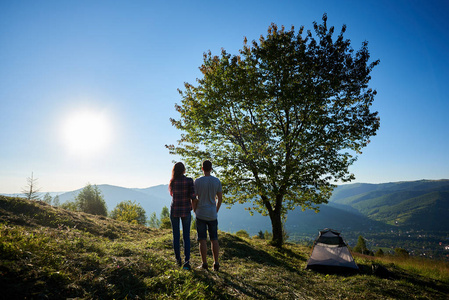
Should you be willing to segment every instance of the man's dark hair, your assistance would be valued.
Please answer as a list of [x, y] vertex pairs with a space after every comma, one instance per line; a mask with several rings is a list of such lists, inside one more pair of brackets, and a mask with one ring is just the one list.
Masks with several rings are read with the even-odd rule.
[[206, 161], [203, 161], [202, 167], [205, 172], [210, 172], [212, 169], [212, 163], [208, 160], [204, 160]]

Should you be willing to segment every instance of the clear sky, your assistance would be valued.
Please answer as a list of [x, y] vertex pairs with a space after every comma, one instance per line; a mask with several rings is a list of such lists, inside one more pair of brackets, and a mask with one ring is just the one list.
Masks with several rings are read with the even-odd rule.
[[381, 128], [351, 169], [356, 175], [356, 182], [377, 183], [409, 180], [449, 178], [449, 100], [447, 86], [449, 75], [449, 0], [287, 1], [77, 1], [29, 1], [1, 0], [0, 9], [0, 193], [19, 193], [26, 185], [26, 179], [33, 173], [41, 190], [53, 192], [74, 190], [88, 183], [142, 188], [168, 183], [174, 157], [169, 155], [164, 145], [176, 143], [181, 133], [171, 126], [169, 117], [179, 118], [173, 106], [181, 101], [177, 88], [183, 88], [183, 82], [195, 83], [204, 52], [211, 50], [213, 54], [219, 54], [222, 47], [234, 55], [242, 48], [244, 36], [253, 41], [266, 33], [269, 25], [273, 22], [279, 25], [312, 28], [312, 21], [321, 22], [323, 13], [328, 13], [328, 24], [336, 27], [337, 34], [343, 24], [347, 25], [346, 37], [352, 40], [352, 46], [356, 51], [367, 39], [372, 59], [380, 59], [380, 65], [374, 69], [370, 86], [378, 91], [373, 107], [381, 117]]

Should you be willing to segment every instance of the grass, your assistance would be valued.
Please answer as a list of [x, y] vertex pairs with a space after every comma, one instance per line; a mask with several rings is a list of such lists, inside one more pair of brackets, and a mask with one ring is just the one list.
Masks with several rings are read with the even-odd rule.
[[[448, 265], [441, 262], [409, 259], [403, 260], [387, 257], [380, 259], [362, 256], [354, 256], [362, 272], [354, 275], [324, 274], [304, 269], [311, 250], [310, 247], [287, 243], [281, 250], [270, 246], [265, 240], [244, 238], [224, 232], [219, 232], [221, 266], [219, 272], [194, 269], [190, 271], [180, 270], [176, 265], [171, 244], [171, 230], [152, 229], [87, 214], [71, 212], [53, 207], [41, 202], [31, 202], [17, 198], [0, 197], [0, 288], [5, 299], [62, 299], [67, 298], [90, 299], [296, 299], [446, 299], [449, 292]], [[192, 266], [200, 265], [200, 259], [192, 230]], [[379, 276], [372, 272], [372, 265], [380, 265], [387, 271], [388, 276]]]
[[375, 257], [363, 255], [357, 253], [353, 253], [356, 259], [360, 261], [376, 263], [385, 265], [397, 268], [397, 269], [402, 270], [414, 275], [419, 276], [426, 277], [435, 280], [443, 282], [449, 283], [449, 263], [445, 261], [429, 259], [425, 258], [417, 257], [400, 257], [391, 255], [387, 255], [382, 257]]

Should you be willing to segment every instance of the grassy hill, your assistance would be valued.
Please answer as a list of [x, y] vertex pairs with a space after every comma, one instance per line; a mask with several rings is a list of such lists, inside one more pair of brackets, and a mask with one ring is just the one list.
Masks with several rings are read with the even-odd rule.
[[[354, 257], [361, 270], [357, 275], [322, 274], [304, 269], [311, 249], [302, 245], [288, 244], [281, 250], [268, 245], [266, 241], [257, 239], [246, 239], [224, 232], [219, 232], [221, 265], [220, 272], [200, 270], [185, 271], [179, 269], [175, 263], [171, 245], [171, 231], [136, 226], [102, 217], [68, 211], [39, 202], [31, 202], [23, 199], [0, 196], [0, 286], [2, 299], [63, 299], [68, 298], [91, 299], [165, 299], [169, 298], [188, 299], [264, 299], [268, 298], [289, 299], [446, 299], [449, 292], [449, 267], [446, 263], [427, 260], [385, 258], [381, 260], [362, 256]], [[200, 263], [196, 243], [192, 242], [192, 262], [194, 266]], [[383, 274], [374, 273], [372, 265], [385, 267]], [[195, 240], [194, 230], [190, 239]]]

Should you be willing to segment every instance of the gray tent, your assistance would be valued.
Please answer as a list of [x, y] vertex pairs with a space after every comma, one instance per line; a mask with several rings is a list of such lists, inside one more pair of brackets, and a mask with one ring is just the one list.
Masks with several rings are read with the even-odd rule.
[[311, 255], [307, 263], [306, 269], [322, 270], [345, 271], [357, 271], [358, 267], [354, 261], [350, 252], [339, 232], [327, 228], [319, 232], [319, 235], [315, 241]]

